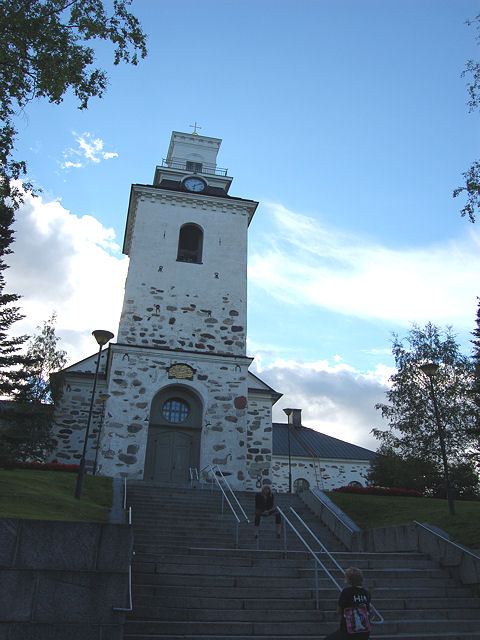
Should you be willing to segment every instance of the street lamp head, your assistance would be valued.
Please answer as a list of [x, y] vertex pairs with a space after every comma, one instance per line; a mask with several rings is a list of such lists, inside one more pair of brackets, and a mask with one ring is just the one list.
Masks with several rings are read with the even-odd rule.
[[425, 375], [429, 377], [435, 376], [438, 370], [439, 366], [438, 364], [431, 362], [421, 365], [420, 364], [420, 368]]
[[93, 330], [92, 334], [95, 338], [99, 346], [103, 346], [109, 342], [114, 336], [114, 334], [109, 331], [105, 330]]

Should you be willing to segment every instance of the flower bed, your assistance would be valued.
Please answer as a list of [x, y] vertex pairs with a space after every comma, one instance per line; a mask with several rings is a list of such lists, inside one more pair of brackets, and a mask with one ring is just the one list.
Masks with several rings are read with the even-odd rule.
[[[79, 465], [75, 464], [69, 464], [53, 462], [49, 463], [31, 462], [20, 462], [14, 465], [17, 468], [32, 469], [36, 470], [53, 471], [58, 471], [72, 473], [77, 473], [79, 469]], [[87, 469], [85, 469], [85, 473], [87, 473]]]
[[336, 492], [349, 493], [364, 495], [381, 495], [386, 496], [409, 497], [423, 497], [422, 493], [418, 491], [392, 487], [391, 488], [370, 486], [371, 487], [344, 486], [332, 490]]

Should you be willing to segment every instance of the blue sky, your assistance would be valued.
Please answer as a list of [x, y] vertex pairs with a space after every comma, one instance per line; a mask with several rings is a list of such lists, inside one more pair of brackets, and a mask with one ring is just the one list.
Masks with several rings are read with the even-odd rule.
[[72, 362], [96, 350], [89, 333], [99, 326], [116, 331], [127, 263], [120, 251], [131, 183], [152, 183], [155, 166], [165, 157], [172, 130], [193, 131], [188, 126], [197, 120], [201, 134], [224, 139], [217, 162], [235, 178], [229, 193], [261, 202], [250, 228], [249, 261], [249, 353], [256, 356], [255, 371], [285, 395], [273, 415], [281, 421], [285, 405], [303, 408], [304, 424], [375, 449], [369, 430], [381, 422], [372, 405], [382, 400], [391, 368], [390, 342], [392, 330], [405, 335], [413, 322], [453, 325], [467, 353], [475, 316], [480, 260], [478, 227], [459, 217], [462, 202], [451, 194], [478, 151], [478, 114], [468, 114], [466, 80], [460, 76], [468, 58], [479, 58], [474, 29], [464, 23], [479, 12], [475, 2], [464, 0], [309, 0], [223, 0], [185, 1], [135, 0], [133, 8], [149, 37], [149, 56], [136, 67], [113, 67], [107, 45], [98, 48], [98, 60], [110, 73], [110, 87], [102, 100], [92, 100], [88, 111], [78, 111], [71, 95], [59, 106], [32, 102], [18, 118], [18, 156], [27, 159], [30, 177], [43, 191], [41, 199], [28, 200], [17, 221], [17, 242], [7, 280], [10, 289], [23, 294], [22, 306], [27, 316], [17, 330], [30, 332], [55, 309], [58, 314], [58, 330]]

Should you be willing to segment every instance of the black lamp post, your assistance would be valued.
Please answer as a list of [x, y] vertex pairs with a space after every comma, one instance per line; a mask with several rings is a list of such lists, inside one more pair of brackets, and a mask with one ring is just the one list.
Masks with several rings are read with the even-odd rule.
[[98, 455], [101, 435], [103, 423], [105, 408], [105, 404], [107, 400], [110, 396], [110, 394], [106, 394], [102, 393], [104, 394], [99, 394], [99, 400], [102, 404], [102, 411], [100, 424], [98, 430], [96, 445], [95, 456], [93, 471], [92, 475], [96, 475], [98, 463]]
[[288, 416], [287, 430], [288, 452], [288, 477], [289, 493], [292, 494], [292, 478], [291, 455], [291, 442], [290, 437], [291, 419], [292, 409], [283, 409], [284, 413]]
[[429, 378], [431, 394], [433, 403], [435, 416], [441, 451], [443, 464], [446, 491], [450, 514], [455, 515], [454, 501], [452, 495], [449, 477], [445, 445], [443, 435], [443, 431], [440, 420], [437, 402], [434, 388], [433, 379], [437, 372], [439, 367], [439, 365], [435, 363], [427, 363], [419, 367], [425, 375]]
[[95, 338], [99, 346], [96, 367], [88, 417], [82, 454], [78, 472], [75, 493], [75, 498], [80, 500], [82, 489], [85, 470], [86, 454], [93, 410], [94, 401], [101, 355], [102, 347], [110, 341], [115, 335], [109, 331], [103, 330], [96, 330], [91, 333]]

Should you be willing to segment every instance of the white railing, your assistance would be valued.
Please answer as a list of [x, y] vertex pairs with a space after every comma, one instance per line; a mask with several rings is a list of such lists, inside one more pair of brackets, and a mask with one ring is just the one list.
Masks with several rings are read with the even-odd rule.
[[[243, 508], [227, 480], [218, 466], [209, 464], [202, 468], [199, 473], [197, 469], [192, 469], [192, 475], [197, 478], [203, 475], [207, 476], [207, 481], [211, 483], [212, 489], [215, 483], [221, 492], [221, 511], [223, 516], [225, 500], [228, 505], [235, 519], [235, 548], [238, 548], [239, 532], [239, 525], [243, 519], [248, 523], [250, 522]], [[234, 507], [236, 503], [237, 509]]]
[[[315, 541], [321, 548], [324, 553], [326, 553], [329, 558], [341, 573], [343, 575], [345, 575], [345, 571], [327, 548], [319, 539], [316, 535], [300, 516], [299, 516], [292, 506], [290, 510], [299, 521], [305, 528]], [[375, 624], [380, 624], [384, 622], [384, 618], [374, 606], [375, 605], [370, 604], [370, 608], [374, 613], [377, 618], [370, 621]], [[336, 588], [342, 589], [335, 580]]]
[[474, 553], [470, 550], [461, 545], [458, 544], [447, 538], [428, 526], [427, 524], [423, 524], [417, 521], [414, 521], [414, 525], [415, 524], [425, 529], [434, 535], [440, 538], [449, 544], [459, 549], [463, 552], [475, 558], [480, 560], [480, 556]]

